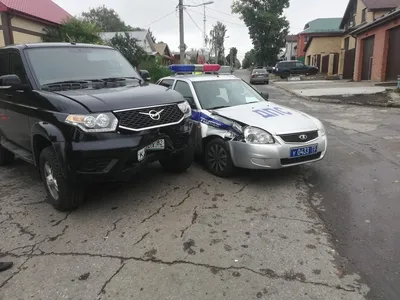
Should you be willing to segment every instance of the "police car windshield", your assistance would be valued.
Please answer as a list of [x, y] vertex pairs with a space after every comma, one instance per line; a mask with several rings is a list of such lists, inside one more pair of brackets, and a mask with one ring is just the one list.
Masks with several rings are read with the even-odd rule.
[[241, 80], [236, 79], [234, 80], [219, 80], [201, 81], [193, 82], [193, 85], [202, 108], [205, 109], [212, 109], [242, 105], [257, 102], [266, 101], [255, 90]]

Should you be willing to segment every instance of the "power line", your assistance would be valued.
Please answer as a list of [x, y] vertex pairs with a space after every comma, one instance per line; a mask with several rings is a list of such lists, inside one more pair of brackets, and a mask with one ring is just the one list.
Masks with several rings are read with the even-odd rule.
[[206, 9], [217, 12], [221, 14], [222, 14], [232, 17], [236, 18], [240, 20], [240, 17], [230, 14], [225, 13], [221, 11], [217, 10], [207, 7], [206, 8]]
[[[226, 23], [227, 23], [238, 26], [242, 27], [246, 27], [247, 29], [247, 26], [243, 24], [240, 24], [229, 21], [223, 20], [207, 15], [208, 18], [214, 19], [221, 22]], [[197, 11], [186, 8], [187, 9], [191, 11], [192, 12], [203, 15], [203, 13], [197, 12]]]
[[205, 33], [203, 31], [197, 24], [187, 10], [186, 8], [185, 11], [189, 17], [198, 29], [203, 33]]
[[151, 25], [159, 21], [160, 21], [165, 18], [175, 13], [177, 11], [175, 10], [171, 12], [166, 15], [165, 15], [162, 17], [152, 22], [145, 26], [143, 27], [146, 28], [147, 28]]

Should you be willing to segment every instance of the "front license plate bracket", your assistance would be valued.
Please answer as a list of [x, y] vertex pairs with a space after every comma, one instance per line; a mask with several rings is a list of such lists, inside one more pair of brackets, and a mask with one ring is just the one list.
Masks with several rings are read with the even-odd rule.
[[137, 158], [139, 162], [145, 159], [147, 151], [160, 151], [165, 149], [165, 141], [164, 139], [160, 139], [155, 141], [143, 148], [137, 151]]
[[318, 149], [318, 145], [316, 144], [314, 145], [308, 145], [310, 146], [291, 148], [290, 151], [290, 158], [294, 158], [307, 156], [312, 155], [317, 153]]

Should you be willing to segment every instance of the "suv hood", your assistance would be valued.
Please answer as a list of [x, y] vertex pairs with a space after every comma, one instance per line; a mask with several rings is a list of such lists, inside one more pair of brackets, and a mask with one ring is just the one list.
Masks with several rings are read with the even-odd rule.
[[91, 112], [102, 112], [133, 108], [184, 102], [184, 98], [177, 92], [166, 88], [166, 87], [150, 84], [151, 85], [137, 86], [127, 86], [115, 88], [91, 89], [72, 90], [64, 91], [58, 91], [53, 93], [64, 96], [82, 105]]
[[214, 110], [220, 115], [245, 124], [263, 129], [274, 135], [286, 134], [307, 131], [318, 130], [317, 124], [313, 121], [311, 117], [304, 113], [269, 101], [261, 102]]

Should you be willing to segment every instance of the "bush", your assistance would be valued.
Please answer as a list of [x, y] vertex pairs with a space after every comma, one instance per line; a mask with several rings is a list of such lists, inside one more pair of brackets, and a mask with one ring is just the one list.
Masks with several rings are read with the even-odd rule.
[[152, 84], [153, 83], [157, 82], [159, 79], [172, 75], [173, 73], [168, 67], [160, 64], [154, 59], [150, 59], [141, 63], [139, 69], [143, 69], [148, 71], [150, 74]]

